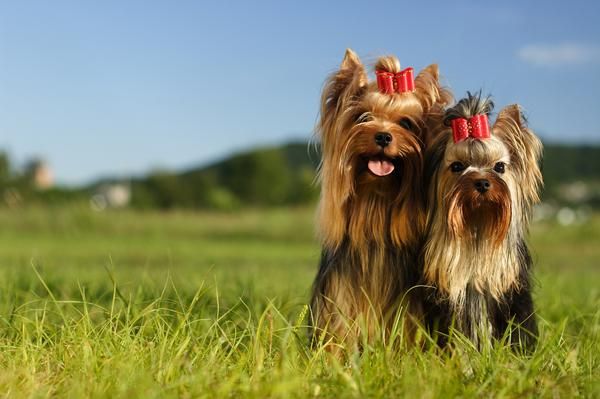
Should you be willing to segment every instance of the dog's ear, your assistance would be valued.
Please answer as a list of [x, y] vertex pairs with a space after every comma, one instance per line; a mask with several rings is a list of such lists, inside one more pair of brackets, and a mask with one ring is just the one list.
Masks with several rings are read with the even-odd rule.
[[513, 169], [520, 183], [518, 185], [522, 191], [525, 206], [529, 209], [533, 205], [540, 201], [539, 193], [543, 183], [542, 174], [540, 168], [543, 147], [541, 142], [537, 136], [527, 127], [527, 121], [518, 105], [514, 104], [506, 107], [501, 110], [493, 126], [493, 132], [508, 146], [510, 153], [510, 163], [509, 167]]
[[368, 81], [366, 71], [357, 54], [350, 49], [347, 49], [344, 58], [338, 71], [334, 72], [327, 80], [322, 93], [320, 114], [319, 131], [323, 145], [327, 145], [331, 136], [335, 134], [336, 120], [348, 105], [350, 103], [360, 97], [365, 91]]
[[319, 209], [320, 219], [319, 233], [324, 244], [327, 248], [334, 249], [341, 245], [346, 227], [345, 222], [344, 211], [351, 187], [351, 175], [340, 168], [339, 163], [340, 146], [345, 142], [338, 137], [344, 127], [340, 120], [348, 117], [347, 113], [358, 100], [366, 93], [368, 80], [366, 71], [358, 56], [353, 50], [347, 49], [339, 69], [328, 78], [324, 87], [321, 100], [320, 118], [317, 130], [321, 143], [322, 161], [318, 171], [322, 189]]
[[446, 106], [453, 101], [453, 96], [449, 90], [441, 86], [439, 74], [439, 68], [437, 64], [432, 64], [422, 70], [415, 79], [415, 94], [423, 108], [423, 115], [424, 129], [422, 139], [426, 147], [431, 145], [437, 134], [444, 129], [443, 118]]
[[345, 52], [344, 58], [340, 66], [340, 70], [352, 70], [358, 68], [364, 68], [360, 59], [356, 53], [351, 48], [347, 48]]
[[415, 79], [415, 94], [419, 99], [423, 107], [423, 111], [426, 113], [430, 111], [435, 105], [443, 107], [452, 101], [452, 96], [448, 89], [441, 87], [439, 72], [439, 68], [437, 64], [431, 64], [422, 70]]

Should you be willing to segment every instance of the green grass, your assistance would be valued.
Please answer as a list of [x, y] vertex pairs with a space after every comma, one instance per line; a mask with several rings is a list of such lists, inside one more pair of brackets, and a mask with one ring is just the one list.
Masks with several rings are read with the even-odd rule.
[[518, 355], [500, 344], [482, 352], [475, 351], [466, 342], [457, 342], [457, 350], [443, 353], [434, 349], [397, 350], [381, 343], [341, 364], [322, 352], [306, 349], [306, 301], [320, 252], [313, 237], [313, 209], [254, 211], [232, 214], [111, 212], [98, 215], [84, 209], [30, 210], [0, 211], [0, 391], [8, 397], [287, 397], [407, 397], [411, 398], [482, 397], [600, 397], [600, 217], [580, 226], [562, 227], [549, 223], [533, 227], [532, 247], [536, 263], [536, 301], [540, 316], [541, 338], [539, 348], [530, 356]]

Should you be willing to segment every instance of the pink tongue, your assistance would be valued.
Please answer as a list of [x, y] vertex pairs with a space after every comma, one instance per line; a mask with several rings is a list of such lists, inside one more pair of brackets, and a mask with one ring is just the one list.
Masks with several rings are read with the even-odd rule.
[[378, 176], [384, 176], [388, 175], [393, 172], [394, 168], [394, 164], [384, 159], [370, 159], [368, 163], [368, 169], [374, 174]]

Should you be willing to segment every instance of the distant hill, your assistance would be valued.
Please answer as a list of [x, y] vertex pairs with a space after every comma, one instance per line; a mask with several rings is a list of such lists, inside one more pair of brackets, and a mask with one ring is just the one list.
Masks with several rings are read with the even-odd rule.
[[199, 207], [224, 209], [245, 206], [264, 206], [301, 204], [312, 201], [318, 196], [318, 191], [314, 184], [315, 171], [319, 160], [316, 150], [310, 150], [306, 142], [294, 142], [282, 146], [261, 148], [235, 154], [225, 159], [203, 166], [175, 173], [155, 173], [132, 182], [132, 205], [140, 208], [151, 207], [169, 208], [176, 207]]
[[[239, 153], [210, 164], [175, 173], [154, 173], [144, 178], [132, 181], [132, 205], [143, 208], [148, 207], [170, 208], [174, 207], [231, 208], [243, 206], [263, 206], [300, 204], [314, 201], [318, 195], [318, 190], [313, 183], [319, 159], [318, 149], [305, 142], [295, 142], [280, 146], [260, 148]], [[594, 185], [600, 182], [600, 146], [546, 144], [542, 166], [546, 184], [545, 198], [560, 201], [564, 200], [561, 195], [564, 184], [580, 181]]]

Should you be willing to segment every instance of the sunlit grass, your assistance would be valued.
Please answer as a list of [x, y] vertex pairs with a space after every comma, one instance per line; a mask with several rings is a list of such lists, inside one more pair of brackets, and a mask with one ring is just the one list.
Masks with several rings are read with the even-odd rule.
[[518, 355], [501, 344], [480, 352], [458, 337], [455, 351], [441, 351], [435, 348], [413, 349], [390, 343], [375, 345], [341, 363], [320, 348], [308, 350], [306, 301], [320, 252], [313, 238], [313, 218], [311, 209], [257, 211], [228, 214], [119, 212], [96, 214], [84, 209], [58, 209], [52, 212], [35, 209], [0, 212], [2, 248], [0, 256], [0, 392], [12, 397], [258, 397], [480, 397], [596, 397], [600, 395], [600, 245], [600, 219], [586, 225], [563, 227], [548, 223], [533, 227], [532, 247], [536, 261], [536, 301], [540, 316], [541, 337], [539, 346], [531, 356]]

